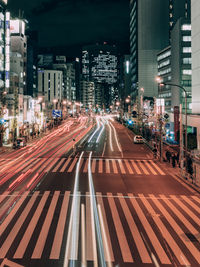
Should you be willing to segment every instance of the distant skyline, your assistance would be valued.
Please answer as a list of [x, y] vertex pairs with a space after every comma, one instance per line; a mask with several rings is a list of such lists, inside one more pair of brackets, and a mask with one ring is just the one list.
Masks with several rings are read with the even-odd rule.
[[27, 5], [27, 0], [8, 0], [8, 7], [11, 12], [11, 15], [18, 17], [19, 15], [19, 9], [23, 17], [29, 21], [29, 28], [38, 31], [39, 42], [39, 46], [42, 50], [51, 52], [52, 48], [56, 53], [63, 53], [69, 56], [80, 56], [81, 47], [85, 45], [106, 42], [109, 44], [116, 44], [121, 54], [129, 53], [129, 0], [56, 0], [47, 0], [43, 1], [39, 0], [30, 1]]

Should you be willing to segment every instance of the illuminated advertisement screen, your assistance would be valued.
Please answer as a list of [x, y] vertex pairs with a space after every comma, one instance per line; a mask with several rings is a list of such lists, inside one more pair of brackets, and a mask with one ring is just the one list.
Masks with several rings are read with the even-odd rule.
[[6, 5], [8, 1], [6, 0], [1, 0], [1, 2], [5, 3]]
[[10, 29], [11, 33], [19, 33], [19, 20], [10, 20]]

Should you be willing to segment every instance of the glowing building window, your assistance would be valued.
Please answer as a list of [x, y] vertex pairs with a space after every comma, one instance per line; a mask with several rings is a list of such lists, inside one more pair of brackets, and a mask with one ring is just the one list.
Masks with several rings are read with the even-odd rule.
[[192, 51], [191, 47], [183, 47], [183, 53], [191, 53]]
[[182, 73], [184, 74], [182, 75], [192, 75], [192, 70], [188, 69], [183, 69]]
[[191, 36], [183, 36], [183, 41], [186, 42], [191, 42]]
[[191, 24], [183, 24], [181, 29], [184, 31], [191, 31]]

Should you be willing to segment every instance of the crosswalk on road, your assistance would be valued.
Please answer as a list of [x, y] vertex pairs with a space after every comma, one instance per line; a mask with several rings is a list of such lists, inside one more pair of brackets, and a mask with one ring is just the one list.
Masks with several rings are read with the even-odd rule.
[[[156, 195], [151, 194], [147, 195], [139, 194], [135, 195], [131, 194], [124, 195], [120, 193], [116, 194], [109, 192], [103, 195], [99, 191], [96, 195], [97, 206], [101, 228], [105, 260], [116, 264], [123, 263], [142, 264], [152, 264], [153, 259], [152, 254], [160, 265], [173, 264], [174, 258], [178, 265], [191, 266], [200, 266], [200, 261], [199, 245], [200, 243], [200, 207], [199, 209], [200, 198], [196, 196]], [[0, 227], [0, 259], [18, 260], [23, 259], [25, 255], [31, 260], [40, 259], [49, 261], [62, 259], [65, 255], [64, 249], [68, 233], [71, 210], [71, 203], [74, 196], [68, 191], [64, 192], [58, 191], [52, 192], [48, 191], [42, 192], [36, 191], [32, 194], [26, 192], [17, 203], [3, 222]], [[80, 212], [79, 221], [76, 225], [80, 236], [76, 238], [77, 242], [75, 247], [76, 251], [74, 260], [80, 260], [82, 250], [81, 246], [85, 243], [85, 256], [87, 261], [95, 261], [95, 254], [92, 237], [93, 235], [92, 229], [96, 229], [92, 220], [91, 197], [89, 193], [81, 194], [75, 196], [80, 198], [78, 202]], [[81, 235], [81, 231], [86, 231], [85, 235]], [[8, 195], [7, 198], [12, 197]]]
[[[92, 173], [97, 173], [101, 174], [105, 173], [108, 174], [141, 175], [166, 175], [159, 165], [152, 160], [144, 160], [114, 159], [91, 159], [91, 167]], [[76, 165], [77, 161], [78, 163], [78, 158], [70, 158], [66, 159], [62, 158], [56, 158], [52, 163], [48, 165], [48, 167], [44, 169], [44, 172], [54, 172], [52, 173], [58, 172], [62, 173], [66, 172], [69, 173], [75, 171]], [[87, 173], [88, 169], [88, 159], [81, 159], [80, 166], [80, 172]]]

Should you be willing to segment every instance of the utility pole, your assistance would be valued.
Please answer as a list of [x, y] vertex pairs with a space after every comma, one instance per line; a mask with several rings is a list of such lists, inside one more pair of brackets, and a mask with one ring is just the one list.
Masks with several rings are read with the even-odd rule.
[[182, 173], [183, 171], [184, 165], [183, 158], [184, 160], [184, 156], [183, 141], [183, 130], [182, 115], [182, 104], [180, 104], [180, 162], [181, 174], [184, 174]]

